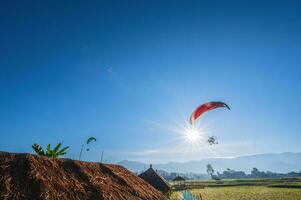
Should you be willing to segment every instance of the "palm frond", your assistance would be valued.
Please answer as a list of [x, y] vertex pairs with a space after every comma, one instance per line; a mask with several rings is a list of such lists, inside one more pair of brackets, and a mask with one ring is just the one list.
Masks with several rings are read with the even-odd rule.
[[66, 154], [66, 150], [70, 147], [68, 146], [64, 148], [57, 152], [58, 155], [65, 155]]
[[54, 155], [56, 152], [57, 154], [57, 152], [60, 148], [62, 144], [63, 143], [59, 143], [58, 146], [57, 144], [53, 150]]

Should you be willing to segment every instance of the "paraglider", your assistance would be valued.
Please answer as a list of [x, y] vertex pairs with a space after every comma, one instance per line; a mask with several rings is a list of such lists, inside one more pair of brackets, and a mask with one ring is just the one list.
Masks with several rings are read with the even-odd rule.
[[[95, 137], [89, 137], [86, 142], [86, 145], [88, 145], [93, 142], [96, 142], [97, 141]], [[79, 158], [79, 160], [81, 160], [82, 152], [85, 144], [84, 143], [81, 147]], [[88, 149], [87, 147], [86, 151], [90, 151], [89, 147]]]
[[[91, 143], [92, 142], [96, 142], [97, 141], [95, 137], [92, 137], [88, 138], [88, 140], [86, 142], [87, 145]], [[91, 149], [87, 148], [86, 151], [89, 151]]]
[[[230, 108], [226, 103], [213, 101], [212, 102], [208, 102], [197, 107], [191, 115], [190, 120], [190, 124], [193, 125], [196, 121], [196, 120], [200, 118], [204, 113], [217, 108], [222, 108], [222, 107], [226, 108], [230, 110]], [[217, 144], [218, 144], [217, 138], [214, 136], [210, 136], [207, 141], [210, 145]]]
[[190, 124], [193, 125], [198, 118], [206, 112], [207, 112], [214, 109], [222, 107], [224, 107], [230, 110], [230, 108], [226, 103], [220, 102], [210, 102], [203, 104], [199, 106], [199, 107], [195, 109], [193, 113], [191, 115], [190, 120]]
[[209, 141], [207, 142], [211, 145], [215, 144], [218, 144], [217, 138], [214, 136], [210, 136], [207, 141]]

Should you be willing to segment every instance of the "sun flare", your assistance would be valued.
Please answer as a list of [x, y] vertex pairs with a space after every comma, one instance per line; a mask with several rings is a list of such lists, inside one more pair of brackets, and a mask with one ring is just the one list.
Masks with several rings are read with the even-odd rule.
[[201, 139], [201, 133], [197, 130], [193, 128], [189, 128], [189, 130], [188, 128], [184, 134], [186, 135], [184, 136], [188, 141], [192, 142], [196, 142]]
[[204, 128], [203, 126], [203, 128], [199, 126], [192, 126], [188, 124], [187, 123], [185, 127], [182, 127], [182, 131], [181, 132], [184, 143], [188, 144], [189, 146], [198, 147], [199, 147], [204, 143], [207, 133]]

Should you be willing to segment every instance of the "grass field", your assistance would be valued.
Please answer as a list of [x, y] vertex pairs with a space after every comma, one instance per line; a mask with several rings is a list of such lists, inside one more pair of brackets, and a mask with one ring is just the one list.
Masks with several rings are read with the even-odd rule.
[[175, 183], [171, 182], [170, 184], [172, 185], [173, 191], [183, 190], [190, 189], [198, 189], [208, 187], [216, 187], [237, 186], [267, 186], [271, 187], [288, 188], [301, 188], [301, 179], [299, 178], [285, 178], [265, 179], [261, 179], [257, 178], [259, 179], [226, 179], [218, 181], [212, 180], [199, 180], [187, 181], [179, 183]]
[[[202, 200], [301, 200], [301, 189], [291, 188], [274, 188], [263, 186], [234, 186], [232, 187], [214, 187], [199, 189], [195, 189], [189, 190], [192, 194], [198, 197]], [[181, 200], [181, 192], [174, 192], [171, 197], [171, 200]]]
[[195, 181], [187, 181], [184, 183], [172, 183], [173, 187], [173, 193], [171, 197], [172, 200], [180, 200], [181, 198], [182, 191], [186, 189], [187, 190], [197, 197], [202, 197], [201, 200], [301, 200], [301, 179], [295, 178], [283, 179], [231, 179], [219, 181], [210, 180], [202, 181], [203, 180]]

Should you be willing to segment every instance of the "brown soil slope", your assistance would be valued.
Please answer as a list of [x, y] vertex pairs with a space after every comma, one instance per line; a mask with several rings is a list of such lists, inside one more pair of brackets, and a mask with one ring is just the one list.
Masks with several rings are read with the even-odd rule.
[[147, 183], [123, 167], [116, 165], [83, 162], [66, 159], [55, 159], [25, 154], [16, 154], [0, 152], [0, 199], [25, 200], [47, 199], [48, 200], [63, 200], [67, 199], [92, 200], [102, 199], [119, 200], [164, 200], [167, 198]]

